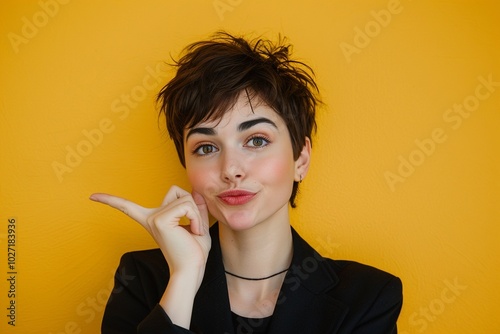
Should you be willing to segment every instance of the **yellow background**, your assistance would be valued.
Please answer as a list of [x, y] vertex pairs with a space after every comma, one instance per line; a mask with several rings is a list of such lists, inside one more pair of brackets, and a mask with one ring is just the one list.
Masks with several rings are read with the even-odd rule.
[[[0, 333], [98, 333], [104, 304], [111, 287], [112, 275], [123, 252], [156, 246], [146, 232], [137, 224], [109, 208], [88, 201], [88, 195], [99, 190], [127, 197], [147, 206], [156, 206], [172, 183], [188, 187], [173, 146], [157, 122], [154, 95], [173, 73], [161, 71], [161, 62], [177, 55], [183, 46], [222, 28], [234, 33], [256, 33], [273, 38], [279, 33], [288, 36], [295, 48], [295, 56], [315, 68], [326, 107], [320, 110], [318, 134], [315, 138], [312, 169], [303, 184], [298, 208], [293, 213], [293, 226], [324, 255], [367, 263], [396, 274], [403, 280], [405, 301], [399, 321], [400, 333], [500, 333], [499, 307], [500, 139], [500, 7], [496, 1], [375, 0], [371, 1], [252, 1], [248, 0], [186, 1], [12, 1], [0, 2], [1, 81], [0, 120], [1, 147], [0, 258]], [[7, 218], [17, 218], [17, 327], [7, 325]], [[452, 110], [465, 103], [470, 110], [461, 115]], [[80, 150], [85, 156], [68, 158], [70, 150]]]

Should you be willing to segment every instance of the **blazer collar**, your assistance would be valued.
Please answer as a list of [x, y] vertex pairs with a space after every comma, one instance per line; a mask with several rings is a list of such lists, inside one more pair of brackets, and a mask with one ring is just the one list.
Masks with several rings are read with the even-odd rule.
[[[296, 332], [303, 319], [307, 319], [308, 327], [307, 332], [323, 332], [334, 333], [347, 313], [347, 306], [341, 302], [327, 296], [326, 292], [333, 288], [339, 281], [337, 274], [326, 264], [327, 260], [319, 255], [292, 227], [293, 255], [291, 267], [284, 280], [273, 315], [270, 332], [283, 333], [292, 333]], [[205, 275], [194, 302], [192, 328], [200, 333], [234, 333], [234, 326], [232, 320], [227, 285], [219, 239], [218, 227], [217, 222], [210, 230], [212, 241], [212, 246], [205, 269]], [[318, 331], [311, 329], [311, 324], [317, 325]], [[198, 323], [205, 331], [196, 327]]]
[[270, 332], [281, 333], [334, 333], [340, 325], [348, 310], [347, 305], [328, 296], [327, 292], [335, 287], [339, 281], [338, 276], [328, 264], [326, 259], [321, 256], [292, 228], [293, 244], [294, 253], [290, 270], [287, 274], [283, 283], [271, 324]]

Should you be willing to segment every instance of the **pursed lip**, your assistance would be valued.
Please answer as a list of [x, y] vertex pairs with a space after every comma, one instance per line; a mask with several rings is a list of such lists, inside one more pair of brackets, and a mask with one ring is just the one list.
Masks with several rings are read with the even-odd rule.
[[226, 204], [231, 205], [241, 205], [245, 204], [251, 200], [252, 200], [256, 193], [244, 190], [240, 190], [235, 189], [231, 190], [228, 190], [221, 193], [217, 196], [220, 200]]

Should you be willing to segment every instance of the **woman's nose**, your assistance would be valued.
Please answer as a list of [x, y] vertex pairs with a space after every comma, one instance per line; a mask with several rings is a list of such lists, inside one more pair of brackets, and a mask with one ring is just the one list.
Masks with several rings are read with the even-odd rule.
[[235, 182], [239, 180], [244, 178], [245, 174], [244, 169], [245, 169], [244, 164], [243, 157], [234, 152], [227, 151], [222, 154], [221, 177], [223, 181], [228, 182]]

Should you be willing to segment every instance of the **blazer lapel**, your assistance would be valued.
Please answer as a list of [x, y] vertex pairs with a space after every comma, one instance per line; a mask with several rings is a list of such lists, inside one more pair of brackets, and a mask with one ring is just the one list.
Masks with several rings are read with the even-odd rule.
[[234, 334], [234, 328], [232, 320], [226, 279], [222, 262], [222, 258], [219, 240], [218, 226], [216, 223], [210, 230], [212, 241], [212, 246], [207, 261], [204, 278], [196, 296], [194, 302], [191, 329], [198, 333], [209, 333]]
[[335, 333], [338, 329], [348, 311], [348, 307], [343, 303], [328, 296], [326, 292], [334, 287], [338, 282], [338, 276], [325, 264], [325, 260], [292, 229], [294, 254], [291, 267], [285, 278], [273, 316], [269, 331], [271, 333]]

